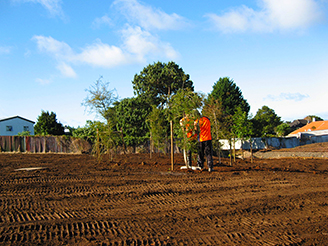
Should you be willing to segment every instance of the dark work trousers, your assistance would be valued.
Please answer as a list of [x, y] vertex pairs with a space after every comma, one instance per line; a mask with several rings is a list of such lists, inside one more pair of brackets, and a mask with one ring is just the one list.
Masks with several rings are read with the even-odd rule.
[[204, 166], [204, 156], [206, 156], [207, 162], [207, 167], [212, 169], [213, 167], [213, 156], [212, 141], [210, 140], [207, 141], [199, 142], [198, 156], [197, 163], [198, 167], [203, 168]]
[[187, 166], [190, 167], [192, 166], [192, 154], [191, 150], [187, 150], [187, 154], [186, 152], [187, 156]]

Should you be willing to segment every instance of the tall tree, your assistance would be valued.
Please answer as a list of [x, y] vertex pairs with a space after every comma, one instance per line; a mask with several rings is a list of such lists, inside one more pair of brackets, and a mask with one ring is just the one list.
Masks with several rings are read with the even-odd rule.
[[275, 131], [277, 126], [278, 126], [282, 123], [281, 118], [276, 114], [274, 110], [265, 105], [260, 109], [258, 110], [256, 114], [252, 120], [254, 127], [254, 133], [255, 137], [274, 136], [276, 135]]
[[189, 75], [184, 73], [183, 69], [181, 68], [175, 63], [171, 61], [167, 63], [158, 62], [148, 66], [143, 69], [140, 73], [134, 76], [133, 84], [134, 94], [140, 96], [144, 97], [151, 105], [162, 105], [168, 102], [168, 97], [176, 93], [180, 89], [187, 88], [194, 89], [193, 82], [189, 79]]
[[[148, 66], [143, 69], [140, 74], [136, 74], [132, 82], [135, 95], [144, 99], [151, 105], [159, 106], [161, 108], [167, 107], [171, 97], [180, 89], [191, 88], [189, 89], [193, 90], [193, 82], [189, 79], [189, 75], [184, 73], [184, 71], [176, 63], [172, 62], [166, 63], [158, 62]], [[173, 169], [174, 158], [173, 143], [173, 123], [174, 122], [170, 121], [171, 139], [171, 157], [172, 171]]]
[[86, 97], [82, 103], [82, 105], [89, 109], [92, 112], [94, 112], [105, 119], [108, 123], [110, 121], [111, 113], [110, 107], [114, 104], [113, 103], [117, 101], [118, 97], [116, 93], [115, 89], [109, 89], [109, 82], [103, 82], [102, 77], [102, 75], [96, 82], [87, 89], [86, 90], [88, 93], [87, 97]]
[[63, 125], [59, 122], [57, 122], [56, 115], [54, 112], [49, 113], [49, 111], [43, 111], [43, 109], [40, 116], [38, 116], [37, 122], [34, 128], [36, 136], [37, 135], [64, 135], [64, 129]]
[[[212, 118], [214, 130], [215, 141], [213, 141], [215, 147], [219, 148], [219, 138], [224, 138], [229, 140], [230, 146], [230, 153], [232, 144], [231, 142], [236, 136], [233, 128], [234, 122], [238, 117], [234, 117], [238, 110], [245, 113], [246, 117], [247, 117], [250, 107], [246, 100], [245, 100], [239, 87], [235, 84], [233, 80], [227, 77], [222, 77], [213, 85], [213, 89], [209, 95], [205, 103], [205, 108], [204, 112], [209, 115], [210, 119]], [[230, 156], [230, 163], [232, 163], [231, 157], [231, 153]]]
[[149, 128], [146, 120], [152, 108], [142, 97], [137, 97], [133, 98], [126, 98], [120, 101], [115, 107], [116, 114], [117, 120], [117, 126], [118, 130], [122, 131], [123, 135], [124, 141], [127, 145], [135, 147], [140, 144], [144, 143], [149, 137]]
[[245, 100], [239, 87], [235, 84], [233, 80], [227, 77], [222, 77], [224, 78], [220, 78], [213, 86], [213, 89], [209, 95], [208, 98], [209, 99], [213, 98], [218, 100], [221, 103], [224, 116], [225, 115], [234, 115], [237, 109], [237, 107], [240, 107], [242, 111], [247, 113], [248, 114], [250, 107], [246, 100]]

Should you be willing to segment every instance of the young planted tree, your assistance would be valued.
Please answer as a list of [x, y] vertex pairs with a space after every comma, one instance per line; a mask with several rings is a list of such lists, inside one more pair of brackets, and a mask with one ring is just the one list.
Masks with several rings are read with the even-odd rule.
[[[242, 156], [243, 154], [243, 144], [244, 140], [249, 139], [252, 133], [252, 128], [250, 120], [249, 120], [246, 112], [244, 111], [239, 107], [238, 107], [235, 113], [232, 118], [233, 120], [232, 130], [234, 138], [236, 137], [241, 140], [241, 144]], [[235, 160], [235, 140], [234, 142], [234, 162]], [[250, 143], [251, 145], [251, 140]]]
[[[159, 151], [161, 151], [165, 152], [166, 142], [165, 140], [167, 139], [169, 132], [168, 124], [167, 115], [164, 110], [160, 109], [157, 107], [153, 105], [152, 110], [149, 114], [147, 119], [150, 129], [150, 136], [151, 146], [155, 146]], [[151, 148], [150, 154], [152, 154], [152, 150]]]
[[111, 134], [106, 134], [107, 129], [108, 125], [103, 122], [97, 121], [92, 121], [88, 120], [85, 125], [86, 126], [76, 128], [72, 133], [73, 137], [84, 139], [93, 145], [92, 154], [96, 156], [97, 160], [100, 161], [101, 159], [101, 155], [106, 152], [111, 148], [108, 144], [108, 139]]
[[194, 122], [200, 117], [199, 110], [203, 105], [204, 99], [204, 95], [194, 92], [190, 90], [179, 90], [172, 98], [170, 102], [170, 110], [169, 119], [174, 122], [174, 130], [176, 137], [178, 146], [186, 151], [197, 152], [197, 138], [193, 137], [196, 133], [194, 127]]
[[118, 99], [114, 88], [113, 90], [109, 89], [109, 82], [103, 82], [101, 76], [90, 88], [86, 90], [89, 93], [82, 103], [82, 105], [89, 109], [90, 111], [95, 113], [102, 118], [106, 122], [96, 130], [96, 135], [94, 147], [96, 148], [97, 154], [102, 153], [112, 153], [112, 149], [115, 145], [115, 137], [113, 133], [113, 127], [116, 122], [115, 117], [115, 111], [113, 111], [113, 105]]
[[118, 99], [115, 89], [109, 89], [109, 82], [104, 82], [102, 81], [102, 77], [100, 77], [96, 82], [87, 89], [86, 90], [88, 93], [87, 97], [86, 97], [82, 103], [82, 105], [89, 109], [90, 112], [94, 112], [99, 116], [109, 122], [111, 121], [111, 111], [110, 109], [113, 105]]
[[225, 134], [223, 129], [225, 129], [224, 124], [224, 119], [222, 107], [222, 103], [217, 99], [214, 99], [213, 97], [206, 100], [205, 99], [205, 104], [202, 110], [202, 114], [206, 116], [210, 119], [211, 123], [212, 142], [213, 146], [213, 150], [216, 152], [217, 149], [219, 158], [221, 158], [220, 154], [221, 150], [220, 141], [219, 143], [220, 138], [225, 138]]
[[[211, 122], [212, 138], [214, 152], [216, 149], [220, 158], [221, 147], [220, 143], [220, 139], [226, 139], [229, 141], [230, 151], [229, 149], [230, 155], [229, 153], [230, 161], [230, 165], [232, 165], [232, 141], [234, 136], [232, 131], [233, 121], [232, 116], [224, 114], [222, 103], [217, 99], [212, 97], [207, 99], [204, 107], [202, 113], [210, 118]], [[221, 158], [220, 161], [221, 163]]]

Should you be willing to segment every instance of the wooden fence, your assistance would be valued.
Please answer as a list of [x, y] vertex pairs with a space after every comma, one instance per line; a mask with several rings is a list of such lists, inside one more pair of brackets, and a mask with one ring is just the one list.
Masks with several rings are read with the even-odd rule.
[[90, 152], [92, 147], [91, 144], [86, 141], [82, 139], [64, 136], [0, 136], [0, 152], [20, 152], [43, 153], [51, 152], [54, 153], [77, 153]]

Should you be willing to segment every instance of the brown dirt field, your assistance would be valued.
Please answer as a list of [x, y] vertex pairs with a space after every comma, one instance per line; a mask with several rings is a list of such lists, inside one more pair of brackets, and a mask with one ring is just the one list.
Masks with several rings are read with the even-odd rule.
[[113, 162], [104, 159], [100, 164], [90, 155], [38, 154], [10, 154], [0, 153], [0, 160], [0, 245], [235, 245], [328, 245], [328, 159], [302, 158], [256, 159], [251, 163], [249, 159], [239, 160], [230, 167], [228, 159], [223, 159], [223, 163], [219, 164], [219, 160], [214, 158], [214, 169], [212, 173], [196, 171], [180, 170], [183, 160], [181, 155], [175, 155], [174, 171], [170, 170], [170, 156], [157, 155], [150, 159], [148, 154], [136, 154], [116, 156]]
[[293, 157], [303, 157], [308, 158], [306, 157], [321, 158], [328, 158], [328, 145], [327, 141], [322, 143], [318, 143], [300, 146], [294, 148], [290, 148], [275, 150], [265, 150], [259, 151], [255, 153], [255, 156], [259, 158], [281, 158], [288, 157], [286, 158]]

